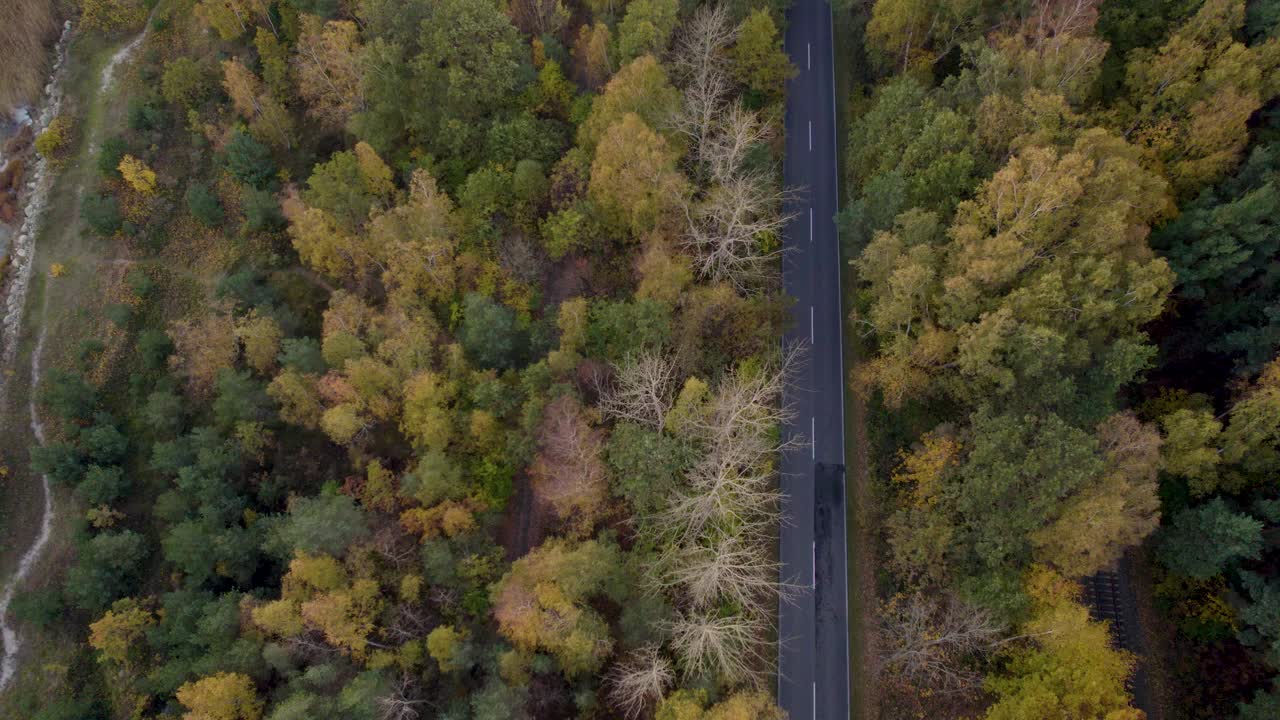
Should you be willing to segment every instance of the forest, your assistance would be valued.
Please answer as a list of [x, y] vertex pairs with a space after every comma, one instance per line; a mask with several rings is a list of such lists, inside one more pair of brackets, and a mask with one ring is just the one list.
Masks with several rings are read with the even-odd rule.
[[[779, 586], [775, 559], [782, 384], [794, 354], [779, 351], [783, 312], [778, 257], [782, 210], [780, 116], [791, 66], [781, 48], [782, 7], [763, 3], [595, 2], [455, 0], [84, 0], [76, 4], [71, 52], [136, 40], [137, 58], [113, 71], [121, 125], [94, 128], [111, 110], [73, 105], [34, 140], [39, 155], [72, 171], [83, 147], [92, 166], [71, 224], [105, 252], [84, 335], [67, 340], [36, 392], [50, 438], [30, 451], [32, 471], [51, 479], [69, 524], [68, 568], [16, 597], [13, 610], [36, 644], [65, 652], [26, 672], [6, 705], [22, 718], [61, 719], [184, 717], [191, 720], [642, 717], [730, 719], [781, 717], [770, 692]], [[44, 284], [59, 293], [85, 260], [51, 256]]]
[[[50, 560], [10, 606], [30, 651], [0, 710], [34, 720], [265, 720], [786, 719], [775, 698], [779, 608], [799, 590], [779, 574], [779, 456], [806, 443], [790, 433], [789, 375], [804, 353], [783, 343], [791, 308], [782, 287], [783, 235], [795, 191], [781, 182], [787, 82], [798, 71], [782, 48], [788, 4], [777, 0], [98, 0], [24, 1], [0, 8], [4, 54], [35, 53], [60, 20], [71, 19], [71, 100], [32, 142], [34, 153], [69, 179], [52, 198], [33, 312], [60, 319], [32, 397], [47, 440], [17, 459], [0, 442], [0, 481], [50, 479], [61, 518]], [[840, 124], [848, 396], [865, 414], [867, 503], [857, 507], [858, 635], [852, 663], [856, 718], [1012, 720], [1271, 720], [1280, 716], [1280, 19], [1278, 0], [841, 0], [833, 3]], [[1135, 587], [1138, 653], [1092, 612], [1081, 583], [1119, 566]], [[0, 89], [30, 95], [41, 84], [15, 63], [0, 63]], [[47, 336], [38, 332], [21, 352], [39, 359]]]
[[[1280, 54], [1280, 4], [1261, 0], [1039, 0], [1029, 2], [879, 0], [849, 12], [862, 41], [850, 47], [854, 77], [846, 151], [847, 200], [839, 223], [855, 279], [848, 322], [867, 352], [849, 382], [869, 404], [879, 551], [878, 682], [883, 717], [1088, 718], [1280, 718], [1280, 558], [1276, 541], [1280, 504], [1280, 288], [1277, 284]], [[1086, 612], [1079, 583], [1128, 556], [1135, 587], [1150, 697], [1139, 710], [1128, 683], [1139, 660]]]

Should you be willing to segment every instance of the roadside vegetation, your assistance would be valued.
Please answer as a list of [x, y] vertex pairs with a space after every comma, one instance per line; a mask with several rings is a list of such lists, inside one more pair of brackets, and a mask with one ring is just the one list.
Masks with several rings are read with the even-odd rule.
[[748, 2], [694, 5], [658, 0], [622, 4], [460, 0], [397, 2], [82, 0], [76, 24], [81, 37], [130, 38], [150, 23], [135, 60], [119, 73], [123, 118], [91, 103], [66, 126], [94, 134], [85, 157], [53, 135], [42, 142], [78, 180], [70, 217], [46, 227], [89, 244], [93, 261], [47, 247], [43, 292], [64, 292], [69, 277], [93, 276], [77, 333], [62, 336], [37, 395], [52, 436], [30, 459], [63, 493], [71, 557], [63, 575], [21, 595], [15, 606], [26, 632], [63, 639], [68, 654], [25, 674], [9, 703], [24, 718], [346, 718], [781, 717], [772, 700], [778, 501], [775, 478], [785, 374], [793, 357], [778, 352], [785, 309], [778, 277], [781, 107], [790, 66], [780, 46], [781, 6]]
[[1110, 567], [1131, 547], [1150, 548], [1156, 605], [1173, 627], [1161, 707], [1165, 718], [1271, 718], [1280, 713], [1277, 642], [1276, 464], [1280, 445], [1280, 289], [1277, 285], [1276, 101], [1280, 62], [1276, 3], [1223, 0], [1176, 2], [1060, 0], [1009, 3], [876, 0], [864, 12], [867, 82], [854, 93], [845, 168], [849, 187], [840, 227], [856, 274], [850, 328], [873, 349], [851, 373], [851, 387], [869, 402], [883, 574], [876, 646], [883, 717], [1138, 718], [1125, 682], [1135, 663], [1081, 607], [1077, 580]]

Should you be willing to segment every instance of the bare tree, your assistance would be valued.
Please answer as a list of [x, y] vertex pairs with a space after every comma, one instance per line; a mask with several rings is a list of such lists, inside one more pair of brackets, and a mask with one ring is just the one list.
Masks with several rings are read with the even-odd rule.
[[417, 720], [420, 716], [420, 708], [428, 703], [420, 697], [420, 688], [416, 680], [409, 673], [402, 673], [387, 694], [377, 699], [379, 720]]
[[[761, 683], [763, 679], [761, 660], [769, 651], [761, 646], [773, 623], [776, 603], [787, 599], [801, 588], [778, 580], [779, 566], [771, 554], [781, 516], [781, 495], [776, 486], [775, 457], [800, 443], [779, 436], [778, 429], [793, 416], [784, 394], [788, 376], [800, 357], [798, 349], [786, 352], [778, 363], [753, 371], [730, 373], [718, 383], [707, 407], [685, 426], [705, 453], [688, 473], [687, 484], [647, 525], [661, 551], [650, 571], [649, 582], [680, 597], [686, 610], [679, 620], [667, 625], [673, 636], [672, 646], [687, 673], [713, 671], [729, 682]], [[719, 610], [730, 604], [738, 610], [726, 617]]]
[[615, 366], [615, 376], [611, 385], [600, 387], [599, 408], [605, 415], [614, 419], [634, 422], [655, 430], [661, 430], [672, 404], [676, 386], [676, 363], [657, 350], [644, 350], [620, 366]]
[[772, 127], [755, 112], [744, 109], [731, 99], [732, 83], [728, 75], [726, 48], [736, 40], [737, 29], [723, 3], [701, 6], [677, 40], [673, 63], [682, 82], [683, 103], [670, 122], [673, 129], [689, 138], [691, 173], [705, 177], [709, 189], [702, 197], [690, 200], [686, 210], [689, 228], [685, 244], [697, 257], [695, 265], [701, 276], [732, 282], [741, 292], [775, 276], [780, 252], [776, 236], [790, 218], [781, 211], [787, 197], [770, 173], [746, 168], [747, 152], [772, 138]]
[[[727, 529], [754, 540], [770, 536], [778, 518], [781, 496], [772, 486], [773, 473], [766, 467], [748, 468], [738, 471], [738, 464], [730, 458], [735, 448], [729, 448], [699, 462], [689, 474], [689, 485], [675, 495], [664, 510], [654, 516], [650, 525], [663, 535], [666, 543], [680, 550], [703, 543], [709, 538], [717, 538]], [[690, 561], [693, 557], [677, 554], [675, 560], [682, 563]]]
[[398, 569], [403, 569], [412, 563], [420, 562], [418, 555], [419, 545], [417, 539], [407, 533], [399, 523], [383, 526], [377, 530], [369, 545], [371, 550]]
[[541, 276], [547, 266], [547, 260], [534, 243], [522, 233], [517, 233], [503, 239], [499, 244], [498, 251], [498, 261], [500, 266], [518, 280], [527, 283], [535, 283]]
[[970, 693], [982, 687], [983, 675], [974, 663], [1006, 641], [1001, 639], [1004, 628], [986, 611], [969, 606], [952, 597], [938, 597], [915, 593], [906, 597], [898, 596], [881, 608], [880, 619], [883, 654], [879, 662], [886, 674], [915, 687], [937, 693]]
[[746, 160], [751, 149], [769, 140], [774, 130], [757, 113], [735, 106], [721, 112], [713, 128], [703, 137], [699, 146], [699, 158], [710, 179], [709, 188], [701, 197], [690, 201], [686, 207], [688, 227], [685, 243], [695, 254], [695, 267], [702, 276], [731, 282], [740, 290], [745, 290], [777, 275], [777, 260], [781, 254], [780, 232], [795, 215], [783, 211], [792, 194], [783, 190], [771, 172], [748, 167]]
[[685, 588], [695, 608], [708, 609], [726, 600], [751, 613], [768, 613], [773, 606], [767, 601], [778, 598], [787, 599], [798, 593], [802, 588], [779, 580], [780, 564], [769, 556], [770, 545], [742, 535], [731, 535], [714, 541], [711, 545], [673, 548], [681, 557], [664, 557], [663, 562], [670, 567], [670, 580]]
[[726, 4], [717, 2], [701, 6], [694, 13], [677, 37], [671, 63], [680, 75], [687, 79], [714, 69], [723, 69], [729, 62], [723, 51], [737, 40], [738, 28], [733, 22]]
[[725, 182], [744, 171], [748, 153], [756, 146], [770, 141], [774, 136], [774, 127], [762, 119], [758, 113], [735, 105], [720, 116], [715, 126], [715, 132], [707, 135], [703, 157], [712, 178], [715, 182]]
[[600, 458], [602, 443], [599, 432], [591, 428], [583, 416], [581, 407], [573, 395], [564, 395], [547, 404], [539, 431], [539, 453], [530, 469], [535, 494], [549, 502], [560, 518], [568, 522], [578, 531], [588, 532], [603, 509], [607, 491], [604, 466]]
[[800, 362], [801, 350], [797, 347], [787, 351], [779, 363], [749, 373], [737, 372], [727, 375], [717, 386], [706, 411], [691, 419], [687, 427], [706, 452], [687, 474], [688, 485], [653, 520], [652, 526], [664, 535], [665, 544], [680, 547], [704, 543], [727, 532], [760, 542], [772, 537], [779, 518], [780, 495], [774, 482], [773, 458], [803, 443], [797, 438], [780, 437], [777, 430], [795, 415], [784, 394], [790, 372]]
[[760, 687], [767, 681], [767, 661], [773, 649], [770, 639], [770, 623], [766, 617], [744, 613], [725, 614], [714, 608], [706, 611], [685, 613], [668, 624], [672, 647], [682, 657], [684, 675], [691, 676], [711, 671], [729, 684], [747, 683]]
[[1038, 45], [1046, 42], [1053, 43], [1062, 36], [1091, 34], [1097, 22], [1099, 0], [1036, 0], [1033, 13], [1024, 26], [1024, 32]]
[[791, 376], [803, 360], [804, 346], [796, 345], [785, 349], [777, 360], [749, 372], [737, 371], [726, 375], [717, 386], [709, 411], [692, 421], [695, 431], [714, 447], [728, 442], [735, 451], [746, 453], [746, 462], [759, 461], [794, 447], [797, 441], [773, 437], [777, 429], [794, 418], [794, 409], [785, 395]]
[[393, 619], [384, 632], [389, 639], [405, 642], [422, 638], [426, 636], [432, 628], [428, 612], [421, 604], [402, 602], [396, 604], [392, 611]]
[[680, 110], [671, 120], [672, 127], [689, 138], [694, 160], [702, 161], [703, 140], [710, 136], [726, 108], [732, 85], [728, 76], [725, 49], [737, 39], [737, 26], [732, 23], [729, 12], [723, 4], [702, 5], [693, 15], [677, 39], [672, 63], [683, 85], [684, 99]]
[[508, 12], [513, 24], [525, 34], [535, 37], [546, 34], [559, 34], [569, 20], [570, 14], [560, 0], [517, 0], [508, 5]]
[[628, 720], [640, 717], [658, 702], [674, 683], [675, 677], [670, 661], [661, 653], [657, 644], [649, 644], [629, 653], [627, 657], [614, 666], [608, 676], [609, 696], [615, 707], [621, 710]]
[[740, 291], [749, 290], [777, 276], [779, 259], [783, 253], [780, 236], [782, 230], [794, 215], [780, 212], [786, 197], [782, 191], [771, 188], [768, 180], [759, 176], [737, 176], [712, 187], [703, 199], [687, 208], [688, 230], [684, 243], [695, 254], [695, 268], [701, 276], [729, 282]]

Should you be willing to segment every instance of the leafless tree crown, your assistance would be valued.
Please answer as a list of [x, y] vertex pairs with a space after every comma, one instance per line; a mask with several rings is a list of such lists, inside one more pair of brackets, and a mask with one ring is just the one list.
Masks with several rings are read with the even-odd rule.
[[[687, 474], [685, 487], [646, 523], [660, 552], [648, 578], [655, 587], [679, 599], [684, 611], [665, 628], [671, 633], [671, 645], [687, 675], [711, 670], [728, 682], [765, 683], [776, 604], [800, 589], [779, 580], [779, 567], [771, 554], [781, 516], [781, 495], [776, 482], [776, 457], [798, 443], [780, 437], [777, 430], [793, 416], [784, 396], [788, 374], [800, 357], [793, 351], [774, 364], [755, 370], [730, 373], [717, 384], [705, 409], [684, 426], [704, 453]], [[738, 609], [732, 614], [721, 612], [727, 605]]]
[[610, 671], [608, 678], [608, 695], [615, 708], [621, 710], [628, 720], [640, 717], [657, 703], [674, 683], [675, 675], [671, 663], [660, 651], [659, 645], [651, 644], [631, 652]]
[[880, 624], [883, 653], [881, 660], [882, 675], [934, 693], [969, 693], [979, 690], [984, 679], [976, 662], [1001, 644], [1004, 628], [986, 611], [969, 606], [954, 598], [929, 596], [922, 592], [894, 598], [882, 608]]
[[693, 172], [707, 179], [708, 192], [689, 201], [686, 210], [688, 229], [684, 244], [695, 255], [695, 267], [701, 276], [729, 282], [743, 292], [774, 280], [781, 251], [780, 233], [792, 216], [782, 211], [789, 197], [771, 171], [749, 168], [746, 157], [753, 148], [772, 139], [774, 128], [754, 111], [747, 110], [732, 100], [724, 49], [735, 40], [737, 31], [722, 4], [703, 6], [693, 17], [676, 45], [675, 64], [684, 82], [683, 104], [672, 121], [674, 128], [689, 139]]

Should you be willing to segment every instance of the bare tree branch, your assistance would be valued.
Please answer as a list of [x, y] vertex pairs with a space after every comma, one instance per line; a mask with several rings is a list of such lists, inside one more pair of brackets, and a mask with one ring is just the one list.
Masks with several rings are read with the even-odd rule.
[[380, 720], [417, 720], [420, 716], [419, 709], [428, 704], [427, 700], [421, 698], [421, 689], [413, 676], [407, 673], [402, 673], [397, 680], [389, 693], [377, 699], [378, 712]]
[[772, 138], [772, 128], [754, 112], [735, 106], [716, 113], [718, 119], [699, 140], [698, 156], [709, 177], [709, 190], [699, 198], [691, 200], [686, 207], [688, 230], [684, 243], [695, 255], [695, 267], [701, 276], [730, 282], [741, 292], [773, 279], [778, 273], [778, 259], [782, 255], [780, 233], [795, 214], [782, 211], [791, 198], [771, 173], [748, 167], [747, 156], [751, 149]]
[[676, 364], [659, 351], [645, 350], [616, 368], [615, 378], [611, 386], [599, 388], [600, 394], [599, 407], [603, 414], [614, 419], [634, 422], [654, 430], [661, 430], [671, 406], [676, 388]]
[[615, 665], [608, 676], [609, 696], [615, 707], [621, 710], [628, 720], [638, 718], [657, 703], [674, 683], [675, 677], [670, 661], [660, 653], [659, 647], [655, 644], [650, 644], [632, 652], [624, 659]]
[[770, 624], [766, 618], [742, 613], [726, 615], [714, 608], [708, 611], [685, 613], [668, 624], [672, 646], [683, 661], [683, 671], [686, 677], [710, 671], [730, 684], [746, 683], [761, 687], [767, 680], [766, 661], [773, 649], [770, 637]]
[[883, 653], [880, 662], [885, 674], [919, 688], [936, 693], [971, 693], [980, 689], [984, 676], [975, 663], [1002, 643], [1003, 626], [984, 610], [969, 606], [952, 597], [942, 598], [916, 593], [906, 597], [898, 596], [882, 607], [880, 623]]
[[[672, 645], [686, 673], [713, 671], [728, 682], [762, 683], [762, 658], [769, 654], [759, 644], [773, 625], [775, 606], [802, 590], [799, 586], [778, 582], [779, 566], [771, 554], [781, 516], [781, 496], [776, 483], [776, 456], [800, 443], [796, 439], [779, 438], [778, 429], [794, 416], [785, 392], [791, 371], [801, 358], [799, 349], [791, 349], [774, 365], [731, 373], [720, 380], [705, 407], [682, 426], [706, 453], [687, 474], [687, 484], [646, 525], [658, 548], [662, 548], [647, 577], [652, 584], [679, 597], [686, 609], [681, 618], [667, 626], [673, 634]], [[727, 617], [720, 610], [731, 605], [737, 610]]]
[[693, 159], [701, 161], [703, 140], [710, 135], [727, 104], [731, 86], [726, 68], [727, 60], [724, 52], [737, 38], [737, 28], [732, 22], [728, 11], [722, 3], [703, 6], [696, 11], [677, 40], [672, 63], [684, 88], [684, 103], [671, 121], [672, 128], [689, 138]]

